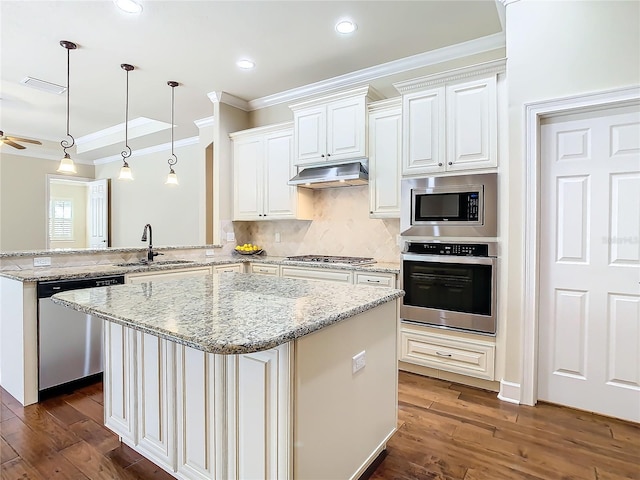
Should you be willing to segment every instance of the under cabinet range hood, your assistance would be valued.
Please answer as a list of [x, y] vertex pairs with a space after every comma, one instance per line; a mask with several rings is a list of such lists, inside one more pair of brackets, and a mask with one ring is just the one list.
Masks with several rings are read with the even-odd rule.
[[315, 189], [339, 187], [365, 185], [368, 183], [368, 161], [365, 157], [348, 163], [325, 165], [302, 168], [297, 175], [292, 178], [288, 183], [290, 185]]

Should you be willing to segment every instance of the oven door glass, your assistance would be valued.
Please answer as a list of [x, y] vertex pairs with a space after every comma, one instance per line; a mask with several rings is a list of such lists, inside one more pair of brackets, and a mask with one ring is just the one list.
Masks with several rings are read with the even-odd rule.
[[492, 304], [492, 266], [481, 264], [467, 264], [428, 262], [404, 260], [403, 267], [403, 285], [406, 293], [403, 301], [404, 305], [480, 315], [490, 316]]

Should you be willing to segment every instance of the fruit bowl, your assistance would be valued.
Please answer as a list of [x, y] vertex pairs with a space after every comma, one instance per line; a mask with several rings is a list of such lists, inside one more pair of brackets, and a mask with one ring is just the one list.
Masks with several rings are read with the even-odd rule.
[[242, 255], [258, 255], [262, 253], [264, 251], [261, 249], [253, 251], [245, 251], [235, 250], [235, 253]]
[[239, 254], [244, 255], [257, 255], [262, 253], [263, 252], [262, 248], [256, 245], [250, 244], [246, 244], [242, 245], [239, 245], [235, 247], [234, 251]]

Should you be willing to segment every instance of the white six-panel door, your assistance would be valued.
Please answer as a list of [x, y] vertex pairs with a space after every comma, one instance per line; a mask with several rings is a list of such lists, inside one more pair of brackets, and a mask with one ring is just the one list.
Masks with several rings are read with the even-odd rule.
[[540, 279], [538, 399], [634, 421], [640, 423], [640, 108], [636, 106], [554, 118], [543, 121], [541, 127]]

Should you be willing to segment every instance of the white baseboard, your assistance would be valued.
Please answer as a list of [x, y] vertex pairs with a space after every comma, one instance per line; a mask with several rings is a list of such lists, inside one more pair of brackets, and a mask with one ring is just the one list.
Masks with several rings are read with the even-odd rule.
[[509, 382], [501, 379], [500, 384], [500, 390], [498, 396], [499, 399], [503, 401], [516, 404], [520, 404], [520, 393], [521, 385], [517, 383]]

